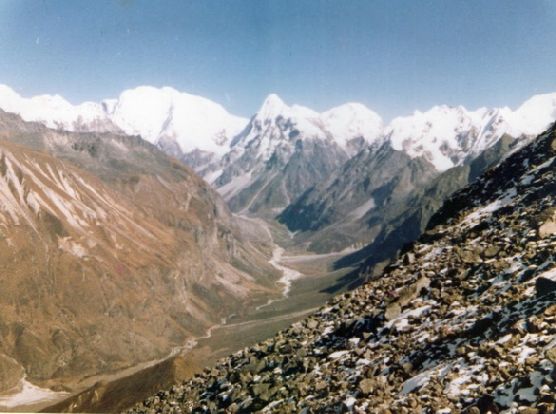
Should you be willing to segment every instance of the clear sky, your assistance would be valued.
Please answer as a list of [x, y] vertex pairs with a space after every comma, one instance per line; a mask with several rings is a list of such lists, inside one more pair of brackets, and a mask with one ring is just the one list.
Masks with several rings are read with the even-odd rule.
[[387, 0], [345, 1], [291, 0], [178, 0], [174, 1], [104, 0], [0, 0], [0, 80], [25, 96], [43, 93], [58, 93], [75, 103], [115, 96], [124, 89], [144, 84], [174, 87], [179, 90], [202, 95], [221, 103], [233, 113], [248, 116], [255, 112], [268, 92], [276, 92], [288, 103], [298, 103], [321, 111], [349, 101], [362, 102], [386, 118], [428, 108], [436, 104], [463, 105], [471, 109], [481, 106], [516, 106], [531, 95], [542, 92], [556, 92], [556, 1], [548, 0]]

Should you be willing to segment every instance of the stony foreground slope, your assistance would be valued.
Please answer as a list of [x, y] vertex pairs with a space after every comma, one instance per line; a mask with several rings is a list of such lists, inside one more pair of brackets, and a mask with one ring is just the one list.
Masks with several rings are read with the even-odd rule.
[[337, 297], [310, 317], [269, 339], [222, 360], [217, 366], [186, 382], [159, 393], [134, 408], [133, 412], [303, 412], [440, 413], [460, 412], [477, 413], [553, 413], [555, 408], [556, 360], [556, 130], [554, 126], [530, 145], [512, 155], [497, 168], [485, 173], [479, 181], [454, 195], [434, 218], [427, 232], [378, 278], [351, 292]]

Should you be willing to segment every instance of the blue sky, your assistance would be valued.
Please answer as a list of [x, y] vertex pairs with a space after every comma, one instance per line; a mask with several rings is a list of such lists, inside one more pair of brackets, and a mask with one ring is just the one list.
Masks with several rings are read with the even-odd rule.
[[422, 0], [347, 1], [287, 0], [172, 1], [106, 0], [0, 0], [0, 83], [7, 84], [26, 96], [42, 93], [58, 93], [75, 103], [115, 96], [124, 89], [144, 84], [175, 87], [180, 90], [202, 95], [221, 103], [233, 113], [248, 116], [255, 112], [268, 92], [276, 92], [290, 103], [299, 103], [320, 111], [348, 101], [362, 102], [386, 118], [428, 108], [436, 104], [463, 105], [472, 109], [481, 106], [516, 106], [534, 93], [556, 92], [556, 2], [549, 0], [514, 1], [510, 0]]

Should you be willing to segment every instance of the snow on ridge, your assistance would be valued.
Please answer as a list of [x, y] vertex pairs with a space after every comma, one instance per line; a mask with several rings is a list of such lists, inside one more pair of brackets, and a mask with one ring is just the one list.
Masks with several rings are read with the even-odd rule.
[[512, 113], [514, 117], [513, 122], [516, 128], [520, 129], [525, 134], [538, 134], [556, 119], [556, 93], [550, 94], [542, 94], [534, 95], [522, 104], [517, 110]]
[[124, 91], [120, 95], [115, 104], [107, 102], [106, 107], [112, 109], [110, 115], [116, 124], [127, 133], [140, 135], [151, 143], [155, 143], [164, 138], [169, 138], [175, 141], [183, 152], [189, 152], [196, 149], [213, 152], [221, 155], [229, 150], [231, 138], [240, 132], [249, 121], [244, 118], [235, 116], [229, 113], [220, 105], [206, 98], [196, 95], [180, 92], [170, 87], [157, 88], [150, 86], [141, 86], [136, 88]]
[[346, 146], [349, 140], [360, 137], [364, 137], [368, 143], [373, 143], [379, 140], [383, 135], [384, 123], [381, 117], [375, 112], [360, 103], [347, 103], [331, 109], [325, 112], [321, 115], [327, 129], [338, 139], [343, 141], [342, 146]]
[[[516, 138], [533, 136], [543, 131], [556, 119], [556, 93], [534, 95], [514, 110], [507, 107], [497, 108], [480, 108], [471, 112], [462, 106], [453, 107], [445, 105], [434, 106], [426, 112], [415, 111], [412, 115], [396, 117], [387, 126], [378, 114], [359, 103], [350, 102], [320, 113], [300, 105], [289, 105], [273, 92], [264, 101], [260, 109], [251, 119], [251, 124], [257, 124], [259, 134], [278, 122], [282, 131], [274, 132], [261, 145], [261, 152], [271, 153], [280, 140], [289, 137], [283, 133], [286, 127], [301, 139], [307, 137], [333, 141], [349, 153], [358, 150], [358, 146], [350, 147], [350, 141], [361, 138], [365, 144], [379, 144], [386, 140], [396, 150], [402, 150], [412, 157], [424, 157], [440, 171], [459, 165], [468, 157], [476, 155], [495, 144], [502, 135], [507, 134]], [[171, 87], [140, 86], [123, 91], [117, 99], [106, 99], [98, 103], [88, 101], [75, 106], [59, 95], [41, 95], [29, 98], [22, 97], [10, 87], [0, 84], [0, 108], [8, 112], [18, 113], [24, 120], [40, 122], [50, 128], [69, 130], [122, 131], [129, 134], [137, 135], [154, 144], [174, 142], [184, 154], [196, 150], [207, 151], [222, 156], [234, 147], [243, 148], [252, 140], [253, 134], [240, 135], [249, 123], [247, 119], [230, 114], [223, 106], [201, 96], [181, 92]]]
[[123, 91], [117, 99], [105, 99], [99, 103], [87, 102], [77, 105], [73, 105], [59, 95], [41, 95], [29, 98], [23, 97], [6, 85], [0, 85], [0, 109], [18, 114], [26, 121], [39, 122], [50, 128], [72, 131], [86, 130], [93, 131], [123, 131], [128, 134], [137, 135], [156, 145], [162, 138], [174, 140], [184, 153], [197, 149], [223, 154], [228, 150], [231, 139], [244, 128], [249, 120], [229, 114], [222, 106], [203, 97], [180, 92], [170, 87], [157, 88], [150, 86], [143, 86]]
[[184, 153], [196, 150], [207, 151], [222, 155], [229, 150], [231, 139], [243, 129], [247, 123], [247, 119], [230, 114], [220, 105], [206, 98], [196, 95], [180, 92], [170, 87], [157, 88], [150, 86], [141, 86], [121, 92], [119, 99], [103, 101], [110, 116], [119, 127], [127, 133], [139, 135], [150, 142], [156, 144], [163, 140], [174, 141]]
[[0, 108], [7, 112], [11, 112], [19, 114], [23, 120], [33, 122], [39, 122], [50, 128], [67, 130], [72, 131], [77, 130], [85, 124], [90, 124], [97, 122], [96, 126], [99, 127], [98, 122], [105, 121], [102, 130], [111, 129], [100, 104], [92, 102], [85, 102], [78, 105], [73, 105], [69, 102], [59, 95], [40, 95], [29, 98], [25, 98], [6, 85], [0, 85]]
[[535, 95], [514, 111], [507, 107], [497, 108], [480, 108], [474, 111], [469, 111], [462, 106], [452, 107], [446, 105], [436, 106], [425, 112], [415, 111], [412, 116], [397, 117], [385, 128], [385, 135], [395, 150], [402, 150], [412, 157], [422, 156], [427, 159], [440, 171], [462, 164], [467, 157], [476, 155], [493, 145], [505, 134], [518, 138], [537, 135], [549, 127], [556, 118], [556, 93], [552, 94]]
[[299, 138], [333, 139], [338, 145], [349, 152], [349, 141], [360, 137], [368, 144], [380, 144], [385, 141], [389, 142], [393, 149], [406, 152], [410, 157], [425, 157], [439, 172], [463, 164], [469, 157], [473, 157], [496, 144], [503, 135], [507, 134], [515, 138], [530, 137], [542, 132], [556, 119], [556, 93], [533, 96], [514, 111], [508, 107], [494, 108], [482, 107], [471, 111], [462, 106], [437, 105], [424, 112], [416, 111], [411, 115], [394, 118], [389, 124], [385, 125], [381, 117], [360, 103], [347, 103], [321, 113], [298, 105], [288, 106], [277, 94], [270, 94], [252, 120], [256, 127], [254, 132], [234, 141], [240, 149], [249, 145], [255, 137], [263, 132], [270, 136], [261, 141], [261, 153], [271, 154], [280, 140], [287, 140], [287, 135], [278, 133], [270, 134], [270, 126], [278, 120], [282, 122], [289, 121], [293, 123], [292, 129], [299, 131]]
[[[347, 149], [349, 141], [355, 138], [361, 138], [370, 144], [376, 141], [382, 136], [383, 126], [382, 118], [376, 113], [359, 103], [347, 103], [320, 113], [306, 107], [296, 104], [289, 106], [276, 93], [271, 93], [266, 98], [260, 108], [253, 117], [251, 121], [256, 133], [241, 138], [234, 143], [240, 147], [247, 146], [252, 139], [251, 135], [255, 135], [263, 131], [272, 135], [270, 141], [275, 141], [282, 135], [268, 128], [273, 125], [283, 131], [289, 126], [291, 130], [299, 131], [298, 138], [314, 138], [324, 140], [333, 139], [342, 149]], [[268, 142], [268, 146], [273, 147], [273, 142]]]

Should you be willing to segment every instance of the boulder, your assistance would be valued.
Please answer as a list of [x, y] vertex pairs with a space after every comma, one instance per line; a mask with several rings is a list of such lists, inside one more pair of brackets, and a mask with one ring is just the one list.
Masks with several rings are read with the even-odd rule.
[[543, 277], [538, 277], [536, 280], [536, 291], [537, 297], [539, 297], [547, 295], [556, 291], [556, 281]]
[[556, 346], [545, 351], [545, 357], [550, 360], [553, 364], [556, 364]]
[[492, 258], [497, 256], [500, 251], [500, 247], [496, 245], [489, 245], [483, 252], [483, 256], [488, 259], [488, 258]]
[[389, 321], [398, 317], [401, 313], [401, 308], [400, 304], [396, 301], [397, 302], [393, 302], [388, 305], [387, 306], [385, 310], [384, 317], [387, 321]]
[[551, 221], [547, 221], [540, 226], [538, 230], [539, 237], [542, 238], [546, 238], [556, 234], [556, 221], [550, 220]]
[[369, 378], [363, 378], [365, 379], [361, 380], [358, 387], [361, 392], [365, 395], [371, 394], [373, 391], [375, 387], [375, 382], [373, 379]]

